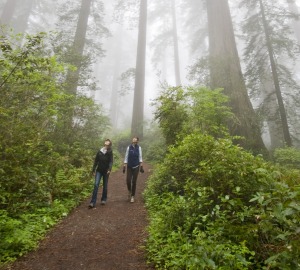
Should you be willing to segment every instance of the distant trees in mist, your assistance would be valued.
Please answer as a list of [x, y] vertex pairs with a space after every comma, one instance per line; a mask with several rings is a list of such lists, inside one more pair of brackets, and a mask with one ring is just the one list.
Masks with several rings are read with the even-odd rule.
[[[79, 91], [93, 97], [104, 106], [110, 116], [113, 129], [124, 128], [130, 128], [132, 134], [142, 134], [146, 123], [145, 112], [149, 103], [145, 98], [150, 91], [160, 92], [158, 84], [164, 82], [171, 85], [196, 84], [208, 86], [212, 88], [224, 88], [224, 93], [229, 96], [229, 104], [240, 124], [227, 123], [232, 135], [242, 135], [247, 139], [238, 142], [249, 149], [264, 149], [264, 142], [271, 149], [285, 145], [300, 145], [298, 127], [300, 113], [297, 106], [299, 102], [297, 95], [299, 81], [297, 60], [299, 49], [299, 37], [298, 7], [296, 1], [276, 1], [276, 6], [264, 0], [245, 0], [238, 4], [227, 0], [215, 1], [175, 0], [151, 2], [134, 0], [127, 1], [117, 0], [107, 3], [95, 0], [83, 1], [50, 1], [19, 0], [9, 1], [1, 0], [0, 4], [1, 12], [1, 23], [20, 32], [54, 31], [56, 36], [52, 39], [53, 51], [59, 59], [72, 66], [65, 78], [66, 92], [75, 94]], [[128, 70], [135, 70], [133, 86], [123, 75]], [[149, 75], [146, 70], [150, 68], [148, 60], [152, 60], [152, 69], [157, 75], [148, 80]]]

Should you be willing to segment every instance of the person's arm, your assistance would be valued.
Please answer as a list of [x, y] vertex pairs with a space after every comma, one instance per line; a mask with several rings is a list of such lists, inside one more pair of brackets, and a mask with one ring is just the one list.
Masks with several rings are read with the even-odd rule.
[[140, 165], [141, 167], [143, 162], [142, 153], [142, 149], [139, 145], [139, 159]]
[[143, 164], [142, 154], [142, 150], [140, 146], [139, 148], [139, 156], [140, 168], [140, 172], [143, 173], [144, 173]]
[[96, 170], [98, 162], [98, 156], [99, 152], [98, 151], [95, 157], [94, 162], [92, 169], [92, 174], [94, 174]]
[[129, 149], [129, 145], [126, 150], [124, 161], [124, 165], [125, 167], [128, 162]]
[[113, 151], [111, 151], [110, 156], [110, 160], [109, 164], [108, 173], [110, 173], [112, 169], [113, 163]]
[[129, 147], [129, 145], [126, 150], [124, 161], [123, 166], [123, 170], [122, 170], [124, 174], [126, 170], [126, 166], [128, 162]]

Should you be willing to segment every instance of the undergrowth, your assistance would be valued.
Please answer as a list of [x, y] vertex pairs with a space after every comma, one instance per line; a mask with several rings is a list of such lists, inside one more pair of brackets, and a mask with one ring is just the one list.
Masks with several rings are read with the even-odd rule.
[[237, 146], [233, 145], [230, 140], [218, 139], [200, 133], [188, 135], [178, 144], [169, 148], [168, 154], [162, 163], [156, 166], [144, 193], [150, 220], [150, 224], [148, 228], [149, 236], [146, 247], [148, 256], [148, 261], [158, 269], [286, 269], [300, 269], [300, 207], [299, 203], [300, 195], [300, 175], [298, 170], [288, 170], [265, 161], [261, 157], [256, 157]]

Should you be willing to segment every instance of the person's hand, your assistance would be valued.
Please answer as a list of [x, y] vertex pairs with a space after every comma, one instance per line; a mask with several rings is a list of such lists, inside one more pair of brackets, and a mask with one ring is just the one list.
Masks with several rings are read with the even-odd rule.
[[125, 166], [123, 166], [123, 174], [124, 174], [126, 170]]
[[144, 171], [143, 166], [140, 166], [140, 172], [143, 173], [144, 173]]
[[107, 174], [110, 174], [110, 171], [108, 169]]

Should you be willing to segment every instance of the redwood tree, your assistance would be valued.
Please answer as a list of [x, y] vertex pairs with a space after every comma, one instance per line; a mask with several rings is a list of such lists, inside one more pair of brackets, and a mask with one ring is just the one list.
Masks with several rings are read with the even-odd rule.
[[278, 104], [281, 121], [282, 125], [284, 140], [287, 146], [291, 146], [292, 142], [289, 130], [288, 124], [287, 117], [283, 100], [280, 87], [279, 78], [277, 70], [276, 62], [275, 61], [273, 47], [271, 42], [269, 30], [269, 26], [266, 19], [265, 14], [264, 6], [261, 0], [259, 0], [260, 8], [261, 10], [262, 22], [265, 34], [266, 40], [266, 44], [268, 51], [272, 73], [274, 84], [276, 96]]
[[247, 45], [245, 49], [246, 74], [251, 92], [257, 95], [261, 101], [259, 108], [267, 126], [271, 141], [270, 148], [282, 147], [283, 145], [292, 146], [292, 135], [295, 142], [295, 132], [290, 131], [296, 128], [295, 121], [294, 112], [297, 112], [297, 94], [299, 87], [295, 78], [293, 68], [294, 66], [295, 56], [298, 49], [291, 30], [290, 23], [295, 17], [285, 9], [286, 4], [279, 0], [274, 2], [273, 4], [265, 0], [245, 0], [240, 3], [245, 9], [253, 11], [247, 13], [243, 30], [245, 39]]
[[209, 38], [210, 69], [211, 85], [212, 88], [224, 88], [224, 93], [228, 96], [230, 100], [229, 102], [233, 112], [238, 120], [237, 124], [229, 124], [231, 134], [241, 136], [245, 138], [245, 140], [239, 140], [238, 143], [247, 149], [250, 149], [256, 152], [258, 152], [265, 149], [261, 136], [260, 130], [256, 116], [248, 95], [241, 69], [240, 61], [237, 50], [228, 0], [206, 0], [207, 7]]
[[147, 23], [147, 0], [140, 0], [140, 12], [139, 19], [138, 40], [137, 51], [136, 66], [135, 85], [134, 92], [133, 111], [132, 118], [131, 131], [132, 137], [136, 135], [143, 138], [143, 131], [144, 109], [144, 96], [145, 74], [146, 41]]
[[72, 50], [72, 52], [74, 56], [72, 63], [76, 68], [76, 70], [74, 71], [69, 71], [67, 77], [68, 88], [68, 93], [75, 94], [76, 94], [78, 82], [79, 80], [79, 75], [81, 64], [81, 60], [83, 56], [83, 52], [84, 48], [88, 22], [92, 0], [82, 0], [81, 7], [77, 24], [76, 32], [75, 35]]

